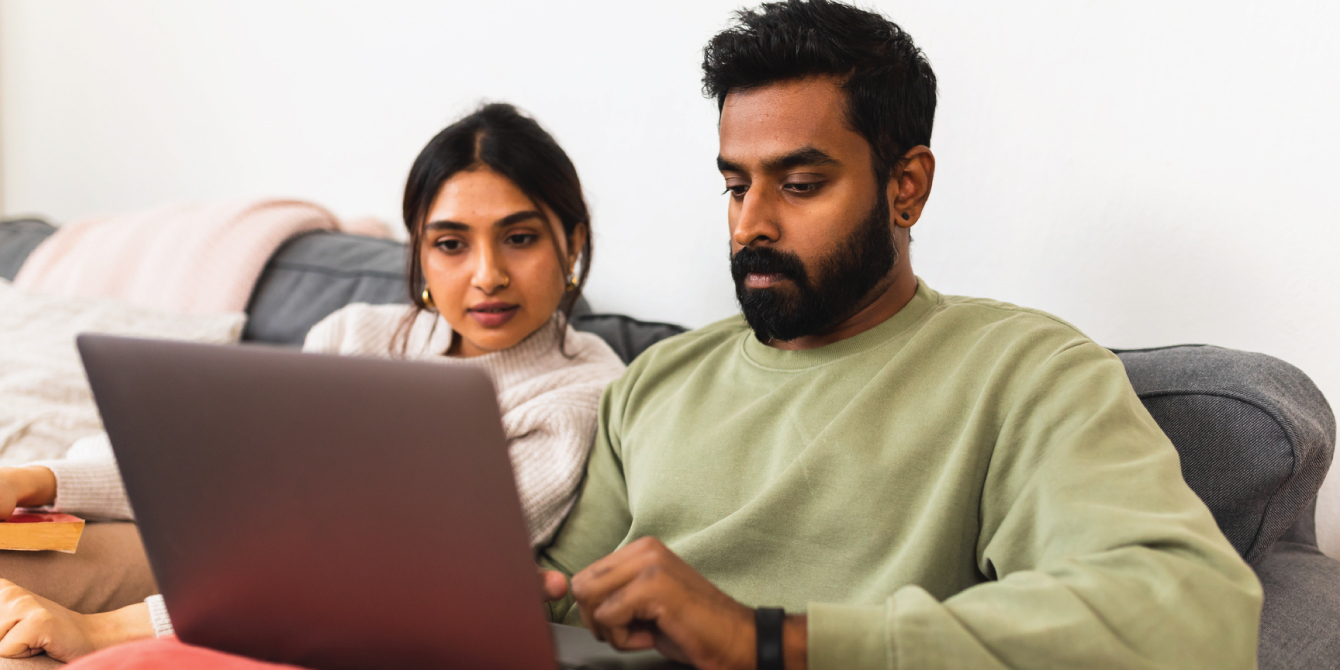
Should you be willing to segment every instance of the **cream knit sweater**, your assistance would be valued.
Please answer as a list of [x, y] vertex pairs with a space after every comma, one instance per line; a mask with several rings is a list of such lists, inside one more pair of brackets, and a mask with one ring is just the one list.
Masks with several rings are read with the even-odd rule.
[[[403, 358], [479, 368], [491, 377], [498, 397], [509, 452], [532, 546], [542, 545], [550, 539], [572, 506], [597, 424], [598, 403], [605, 386], [623, 373], [624, 365], [606, 343], [597, 336], [568, 328], [561, 352], [559, 316], [511, 349], [473, 358], [444, 357], [454, 335], [448, 323], [434, 312], [421, 312], [411, 326]], [[57, 496], [52, 509], [90, 517], [129, 520], [133, 518], [106, 433], [84, 438], [73, 445], [65, 458], [31, 463], [49, 468], [57, 478]], [[407, 306], [352, 304], [328, 316], [310, 330], [302, 349], [307, 352], [380, 357], [400, 357], [394, 335], [408, 313]], [[172, 632], [160, 595], [148, 599], [156, 631], [161, 635]]]

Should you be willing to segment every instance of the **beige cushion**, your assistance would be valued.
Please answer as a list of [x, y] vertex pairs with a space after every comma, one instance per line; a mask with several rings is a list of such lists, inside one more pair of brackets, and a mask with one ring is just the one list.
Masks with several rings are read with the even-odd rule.
[[224, 344], [237, 342], [246, 318], [244, 314], [180, 314], [148, 309], [105, 298], [59, 298], [28, 292], [0, 279], [0, 465], [16, 465], [36, 460], [61, 457], [77, 439], [103, 431], [75, 345], [76, 334], [89, 332]]

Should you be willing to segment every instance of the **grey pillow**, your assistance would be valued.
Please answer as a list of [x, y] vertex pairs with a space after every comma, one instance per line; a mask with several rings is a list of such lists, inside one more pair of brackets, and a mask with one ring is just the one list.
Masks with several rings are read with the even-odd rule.
[[309, 329], [327, 315], [350, 303], [362, 302], [372, 304], [409, 303], [409, 296], [405, 281], [405, 244], [393, 241], [331, 232], [313, 232], [292, 239], [275, 252], [259, 278], [248, 307], [249, 318], [242, 340], [301, 346]]
[[1305, 374], [1287, 363], [1266, 355], [1201, 345], [1117, 352], [1140, 399], [1179, 451], [1184, 479], [1209, 507], [1222, 531], [1242, 556], [1253, 565], [1262, 559], [1280, 536], [1293, 525], [1315, 497], [1329, 467], [1334, 447], [1336, 426], [1333, 413], [1322, 394]]
[[31, 252], [43, 241], [56, 231], [56, 227], [40, 219], [29, 218], [4, 221], [0, 221], [0, 277], [12, 281]]
[[607, 342], [626, 365], [652, 345], [663, 339], [685, 332], [685, 328], [673, 324], [640, 321], [623, 315], [581, 313], [575, 308], [572, 323], [574, 329], [598, 335]]

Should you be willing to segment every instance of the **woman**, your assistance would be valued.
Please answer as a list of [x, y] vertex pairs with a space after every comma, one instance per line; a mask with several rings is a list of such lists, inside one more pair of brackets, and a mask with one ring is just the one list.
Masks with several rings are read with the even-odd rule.
[[[532, 546], [540, 546], [551, 538], [574, 501], [596, 425], [598, 398], [606, 385], [623, 372], [623, 363], [599, 337], [574, 331], [567, 322], [590, 271], [591, 243], [589, 215], [574, 166], [550, 135], [509, 104], [488, 104], [448, 127], [430, 141], [411, 167], [402, 209], [412, 248], [407, 270], [412, 306], [349, 304], [310, 330], [303, 351], [396, 357], [483, 368], [493, 379]], [[65, 661], [119, 642], [172, 632], [160, 596], [104, 614], [79, 615], [13, 585], [0, 585], [0, 618], [15, 622], [0, 640], [0, 656], [19, 657], [43, 652]], [[132, 516], [105, 436], [82, 439], [65, 459], [0, 470], [0, 512], [7, 516], [15, 506], [48, 505], [77, 514], [126, 519]]]

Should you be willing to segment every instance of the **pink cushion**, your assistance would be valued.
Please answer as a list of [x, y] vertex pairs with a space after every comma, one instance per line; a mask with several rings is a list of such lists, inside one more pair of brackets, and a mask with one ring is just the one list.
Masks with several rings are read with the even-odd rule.
[[66, 666], [67, 670], [176, 670], [182, 668], [190, 668], [194, 670], [275, 670], [282, 669], [301, 670], [294, 666], [270, 663], [185, 644], [179, 641], [173, 636], [118, 645], [84, 657]]

